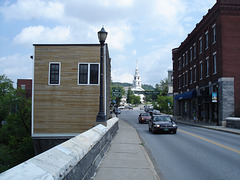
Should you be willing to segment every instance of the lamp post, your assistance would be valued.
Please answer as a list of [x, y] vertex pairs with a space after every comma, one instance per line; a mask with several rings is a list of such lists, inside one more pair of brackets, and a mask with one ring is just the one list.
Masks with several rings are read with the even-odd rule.
[[103, 67], [104, 45], [107, 35], [107, 33], [103, 27], [102, 28], [98, 33], [98, 37], [100, 44], [101, 48], [100, 49], [100, 90], [99, 107], [99, 112], [96, 119], [96, 123], [98, 124], [99, 123], [103, 123], [103, 125], [106, 121], [106, 116], [103, 109]]

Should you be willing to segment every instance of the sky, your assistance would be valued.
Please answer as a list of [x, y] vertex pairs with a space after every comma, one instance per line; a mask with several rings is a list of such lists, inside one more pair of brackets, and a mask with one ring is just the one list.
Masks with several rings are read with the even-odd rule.
[[132, 83], [137, 62], [139, 68], [142, 84], [146, 84], [154, 86], [167, 77], [167, 71], [172, 69], [172, 49], [179, 47], [181, 43], [185, 40], [188, 34], [192, 32], [196, 25], [213, 5], [216, 3], [216, 0], [0, 0], [0, 75], [4, 74], [14, 82], [16, 87], [17, 79], [31, 79], [33, 76], [33, 60], [29, 57], [34, 54], [34, 49], [33, 44], [95, 44], [99, 43], [97, 33], [103, 26], [108, 33], [106, 41], [109, 48], [109, 54], [111, 58], [111, 77], [113, 82], [125, 82]]

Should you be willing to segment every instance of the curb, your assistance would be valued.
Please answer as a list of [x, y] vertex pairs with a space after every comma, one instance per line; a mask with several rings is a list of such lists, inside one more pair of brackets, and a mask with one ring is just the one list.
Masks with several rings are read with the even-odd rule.
[[233, 128], [233, 130], [229, 129], [223, 129], [215, 127], [214, 127], [203, 125], [190, 123], [176, 120], [175, 122], [181, 124], [189, 125], [192, 126], [204, 128], [209, 129], [215, 130], [219, 131], [226, 132], [234, 134], [240, 135], [240, 129], [239, 132], [234, 130]]

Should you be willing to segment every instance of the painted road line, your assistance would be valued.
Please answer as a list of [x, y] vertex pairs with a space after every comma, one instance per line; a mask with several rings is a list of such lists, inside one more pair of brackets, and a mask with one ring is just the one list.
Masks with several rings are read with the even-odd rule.
[[236, 149], [230, 147], [216, 142], [202, 137], [188, 132], [187, 131], [179, 130], [181, 129], [177, 130], [186, 134], [190, 135], [203, 140], [210, 143], [214, 144], [218, 146], [229, 150], [237, 153], [240, 154], [240, 150]]

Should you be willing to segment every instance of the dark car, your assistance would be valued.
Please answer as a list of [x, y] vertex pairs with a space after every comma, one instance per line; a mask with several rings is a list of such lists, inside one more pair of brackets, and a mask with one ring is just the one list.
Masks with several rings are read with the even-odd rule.
[[138, 117], [139, 124], [140, 122], [141, 124], [144, 123], [148, 123], [148, 122], [151, 118], [150, 113], [140, 113]]
[[177, 132], [178, 127], [177, 125], [169, 115], [153, 115], [148, 124], [149, 128], [149, 131], [153, 133], [153, 134], [159, 132], [172, 132], [174, 134], [178, 133]]

